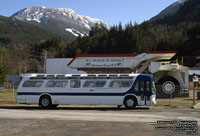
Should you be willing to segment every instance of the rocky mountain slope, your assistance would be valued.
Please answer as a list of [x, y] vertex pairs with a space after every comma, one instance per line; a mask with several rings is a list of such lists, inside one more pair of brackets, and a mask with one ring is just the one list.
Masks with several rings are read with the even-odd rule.
[[154, 19], [156, 18], [152, 19], [151, 18], [151, 22], [153, 22], [155, 24], [162, 24], [175, 25], [179, 23], [191, 21], [194, 22], [199, 22], [200, 20], [200, 0], [185, 0], [184, 4], [180, 5], [180, 6], [176, 12], [172, 14], [164, 16], [160, 18]]
[[97, 24], [102, 25], [109, 29], [110, 28], [109, 24], [105, 23], [104, 21], [86, 16], [83, 16], [78, 14], [74, 11], [71, 9], [59, 8], [55, 8], [37, 7], [33, 7], [31, 8], [26, 8], [12, 15], [12, 17], [17, 19], [21, 21], [27, 22], [31, 24], [35, 24], [48, 31], [52, 32], [56, 34], [67, 36], [71, 38], [74, 38], [80, 35], [81, 36], [88, 35], [91, 28], [92, 27]]
[[170, 5], [163, 10], [157, 15], [151, 18], [150, 20], [153, 21], [160, 19], [161, 19], [167, 16], [171, 16], [175, 14], [179, 9], [180, 7], [184, 5], [184, 3], [188, 0], [179, 0], [174, 3]]

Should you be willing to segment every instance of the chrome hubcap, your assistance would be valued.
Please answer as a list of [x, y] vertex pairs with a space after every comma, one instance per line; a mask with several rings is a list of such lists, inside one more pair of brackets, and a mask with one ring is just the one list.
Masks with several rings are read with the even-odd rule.
[[47, 107], [49, 104], [49, 100], [47, 99], [43, 99], [42, 101], [42, 105], [45, 107]]
[[134, 103], [135, 102], [131, 99], [129, 99], [126, 101], [126, 105], [129, 107], [133, 107]]

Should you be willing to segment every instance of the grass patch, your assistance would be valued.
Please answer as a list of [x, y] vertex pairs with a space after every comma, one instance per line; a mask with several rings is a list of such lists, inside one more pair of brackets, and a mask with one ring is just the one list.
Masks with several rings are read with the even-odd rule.
[[[171, 99], [171, 101], [170, 103], [170, 99], [156, 99], [157, 104], [152, 106], [153, 107], [168, 107], [166, 106], [177, 107], [184, 106], [189, 107], [193, 106], [193, 97], [181, 97], [183, 98], [178, 97], [176, 98]], [[197, 104], [197, 101], [196, 102]]]
[[17, 99], [16, 94], [17, 94], [16, 91], [18, 90], [14, 89], [14, 102], [13, 99], [13, 90], [11, 89], [6, 89], [5, 91], [1, 91], [0, 94], [0, 104], [16, 104], [16, 97]]

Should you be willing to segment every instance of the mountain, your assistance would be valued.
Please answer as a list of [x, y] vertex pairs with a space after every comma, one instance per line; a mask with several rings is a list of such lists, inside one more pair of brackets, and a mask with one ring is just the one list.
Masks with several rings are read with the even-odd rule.
[[18, 20], [14, 18], [12, 18], [0, 16], [0, 45], [2, 44], [6, 45], [12, 42], [19, 43], [33, 43], [38, 41], [39, 40], [45, 40], [49, 38], [50, 37], [54, 36], [54, 35], [34, 25], [29, 24]]
[[179, 23], [193, 21], [191, 22], [196, 22], [200, 21], [200, 0], [184, 0], [186, 1], [182, 1], [182, 4], [181, 2], [180, 6], [176, 12], [170, 15], [162, 16], [164, 17], [160, 18], [154, 19], [156, 18], [149, 20], [154, 24], [162, 24], [175, 25]]
[[151, 21], [155, 21], [156, 20], [161, 19], [167, 16], [171, 16], [175, 14], [179, 9], [180, 7], [184, 5], [184, 3], [188, 0], [180, 0], [178, 1], [177, 1], [174, 3], [170, 5], [159, 13], [159, 14], [150, 19]]
[[74, 38], [80, 35], [81, 36], [88, 35], [91, 29], [91, 27], [95, 26], [96, 24], [105, 26], [108, 30], [110, 28], [109, 24], [108, 24], [101, 20], [80, 15], [71, 9], [59, 8], [55, 8], [37, 7], [33, 7], [31, 8], [26, 8], [12, 15], [12, 18], [15, 18], [21, 21], [28, 22], [28, 23], [37, 25], [42, 28], [46, 30], [63, 36], [67, 36], [71, 38]]

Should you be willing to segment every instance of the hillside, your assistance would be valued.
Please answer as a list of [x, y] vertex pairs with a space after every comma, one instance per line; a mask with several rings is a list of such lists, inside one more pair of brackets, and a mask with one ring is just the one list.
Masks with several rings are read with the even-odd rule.
[[184, 5], [184, 3], [188, 0], [179, 0], [174, 3], [170, 5], [159, 13], [159, 14], [151, 18], [150, 21], [155, 21], [159, 19], [162, 19], [167, 16], [171, 16], [175, 14], [179, 9], [180, 7]]
[[170, 15], [167, 15], [161, 18], [157, 18], [157, 19], [154, 18], [150, 21], [154, 24], [162, 24], [175, 25], [181, 22], [194, 21], [200, 21], [200, 0], [188, 0], [183, 3], [185, 4], [180, 5], [180, 6], [176, 12]]
[[48, 32], [36, 26], [25, 23], [17, 20], [13, 18], [9, 18], [1, 16], [0, 17], [0, 44], [2, 44], [6, 45], [12, 42], [23, 43], [32, 43], [36, 42], [40, 40], [44, 40], [48, 39], [48, 38], [53, 36], [53, 34], [51, 34]]
[[91, 28], [97, 24], [98, 26], [102, 25], [109, 29], [110, 28], [109, 24], [105, 23], [104, 21], [86, 16], [80, 15], [71, 9], [59, 8], [55, 8], [37, 7], [33, 7], [31, 8], [27, 8], [23, 9], [12, 15], [12, 18], [15, 18], [21, 21], [36, 25], [50, 32], [58, 35], [63, 37], [67, 37], [69, 39], [74, 39], [80, 35], [81, 36], [88, 35]]

